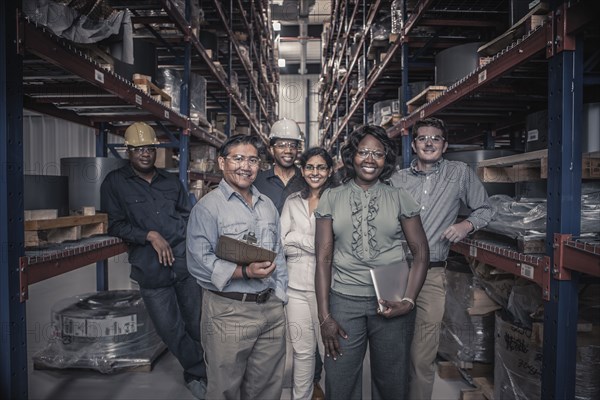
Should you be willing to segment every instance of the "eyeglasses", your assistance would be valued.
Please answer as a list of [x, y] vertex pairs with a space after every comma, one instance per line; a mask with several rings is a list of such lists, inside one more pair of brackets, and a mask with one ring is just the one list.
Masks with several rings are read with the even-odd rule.
[[357, 154], [360, 158], [365, 159], [366, 159], [370, 156], [375, 160], [379, 160], [383, 159], [386, 155], [386, 153], [382, 151], [377, 150], [365, 149], [358, 149]]
[[128, 149], [133, 152], [139, 155], [144, 153], [153, 154], [157, 151], [156, 147], [152, 146], [141, 146], [137, 147], [129, 146]]
[[247, 157], [240, 155], [236, 155], [231, 157], [227, 156], [224, 158], [232, 160], [235, 164], [236, 164], [240, 165], [245, 162], [248, 162], [249, 165], [253, 167], [258, 165], [260, 161], [260, 158], [258, 157], [251, 156]]
[[308, 171], [314, 171], [315, 169], [320, 172], [326, 171], [330, 168], [326, 165], [324, 164], [314, 165], [308, 164], [304, 166], [304, 169]]
[[421, 143], [424, 143], [430, 140], [434, 143], [438, 144], [446, 140], [443, 136], [439, 135], [423, 135], [421, 136], [416, 136], [414, 140]]
[[277, 142], [272, 146], [278, 149], [283, 149], [288, 148], [294, 150], [294, 149], [298, 149], [299, 146], [297, 142]]

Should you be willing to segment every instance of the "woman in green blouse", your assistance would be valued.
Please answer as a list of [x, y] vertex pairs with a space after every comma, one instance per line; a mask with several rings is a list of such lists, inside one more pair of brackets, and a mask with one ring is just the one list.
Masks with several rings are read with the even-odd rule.
[[[414, 329], [414, 304], [425, 278], [429, 257], [428, 243], [419, 216], [419, 206], [404, 189], [391, 187], [387, 181], [394, 171], [396, 152], [384, 129], [376, 126], [363, 126], [353, 132], [342, 150], [345, 177], [342, 186], [326, 190], [323, 194], [316, 210], [316, 276], [315, 281], [319, 318], [325, 351], [326, 395], [328, 399], [360, 399], [362, 394], [362, 367], [367, 345], [369, 343], [372, 384], [371, 389], [373, 399], [406, 399], [408, 384], [409, 351]], [[370, 273], [371, 269], [398, 263], [406, 259], [402, 244], [404, 236], [414, 257], [408, 278], [408, 283], [402, 302], [377, 299]], [[384, 312], [378, 311], [380, 303]]]

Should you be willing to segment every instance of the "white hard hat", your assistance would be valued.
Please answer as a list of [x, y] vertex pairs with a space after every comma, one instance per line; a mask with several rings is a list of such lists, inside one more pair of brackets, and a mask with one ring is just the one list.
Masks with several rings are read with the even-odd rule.
[[269, 139], [285, 139], [292, 140], [303, 141], [300, 128], [296, 122], [290, 119], [284, 118], [275, 122], [272, 126], [270, 132]]
[[125, 136], [125, 145], [135, 147], [153, 145], [157, 145], [161, 142], [158, 141], [154, 130], [151, 126], [144, 122], [135, 122], [126, 129]]

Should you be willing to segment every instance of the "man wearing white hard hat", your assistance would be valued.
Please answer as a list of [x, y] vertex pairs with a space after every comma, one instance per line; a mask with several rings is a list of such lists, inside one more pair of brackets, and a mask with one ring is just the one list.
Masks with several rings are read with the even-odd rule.
[[[294, 163], [297, 157], [303, 140], [300, 129], [297, 123], [290, 119], [284, 118], [275, 122], [271, 128], [269, 137], [271, 150], [275, 161], [271, 169], [259, 172], [254, 184], [257, 189], [272, 200], [280, 214], [287, 198], [291, 194], [303, 189], [303, 179], [301, 171]], [[319, 383], [323, 366], [322, 360], [317, 346], [315, 357], [314, 388], [312, 399], [317, 400], [324, 399], [323, 391]]]
[[303, 178], [300, 171], [295, 165], [295, 163], [302, 140], [303, 141], [300, 129], [297, 123], [290, 119], [284, 118], [277, 121], [272, 125], [269, 136], [270, 142], [270, 147], [275, 161], [271, 169], [264, 171], [260, 171], [254, 183], [255, 187], [263, 194], [269, 197], [273, 202], [280, 213], [288, 195], [296, 191], [300, 190], [299, 184]]

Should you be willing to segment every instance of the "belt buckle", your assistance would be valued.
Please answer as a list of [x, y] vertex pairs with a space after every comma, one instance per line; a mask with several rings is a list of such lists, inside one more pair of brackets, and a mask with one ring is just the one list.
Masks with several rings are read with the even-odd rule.
[[256, 302], [257, 304], [261, 304], [266, 303], [269, 299], [272, 292], [272, 289], [269, 288], [257, 293], [256, 298]]

